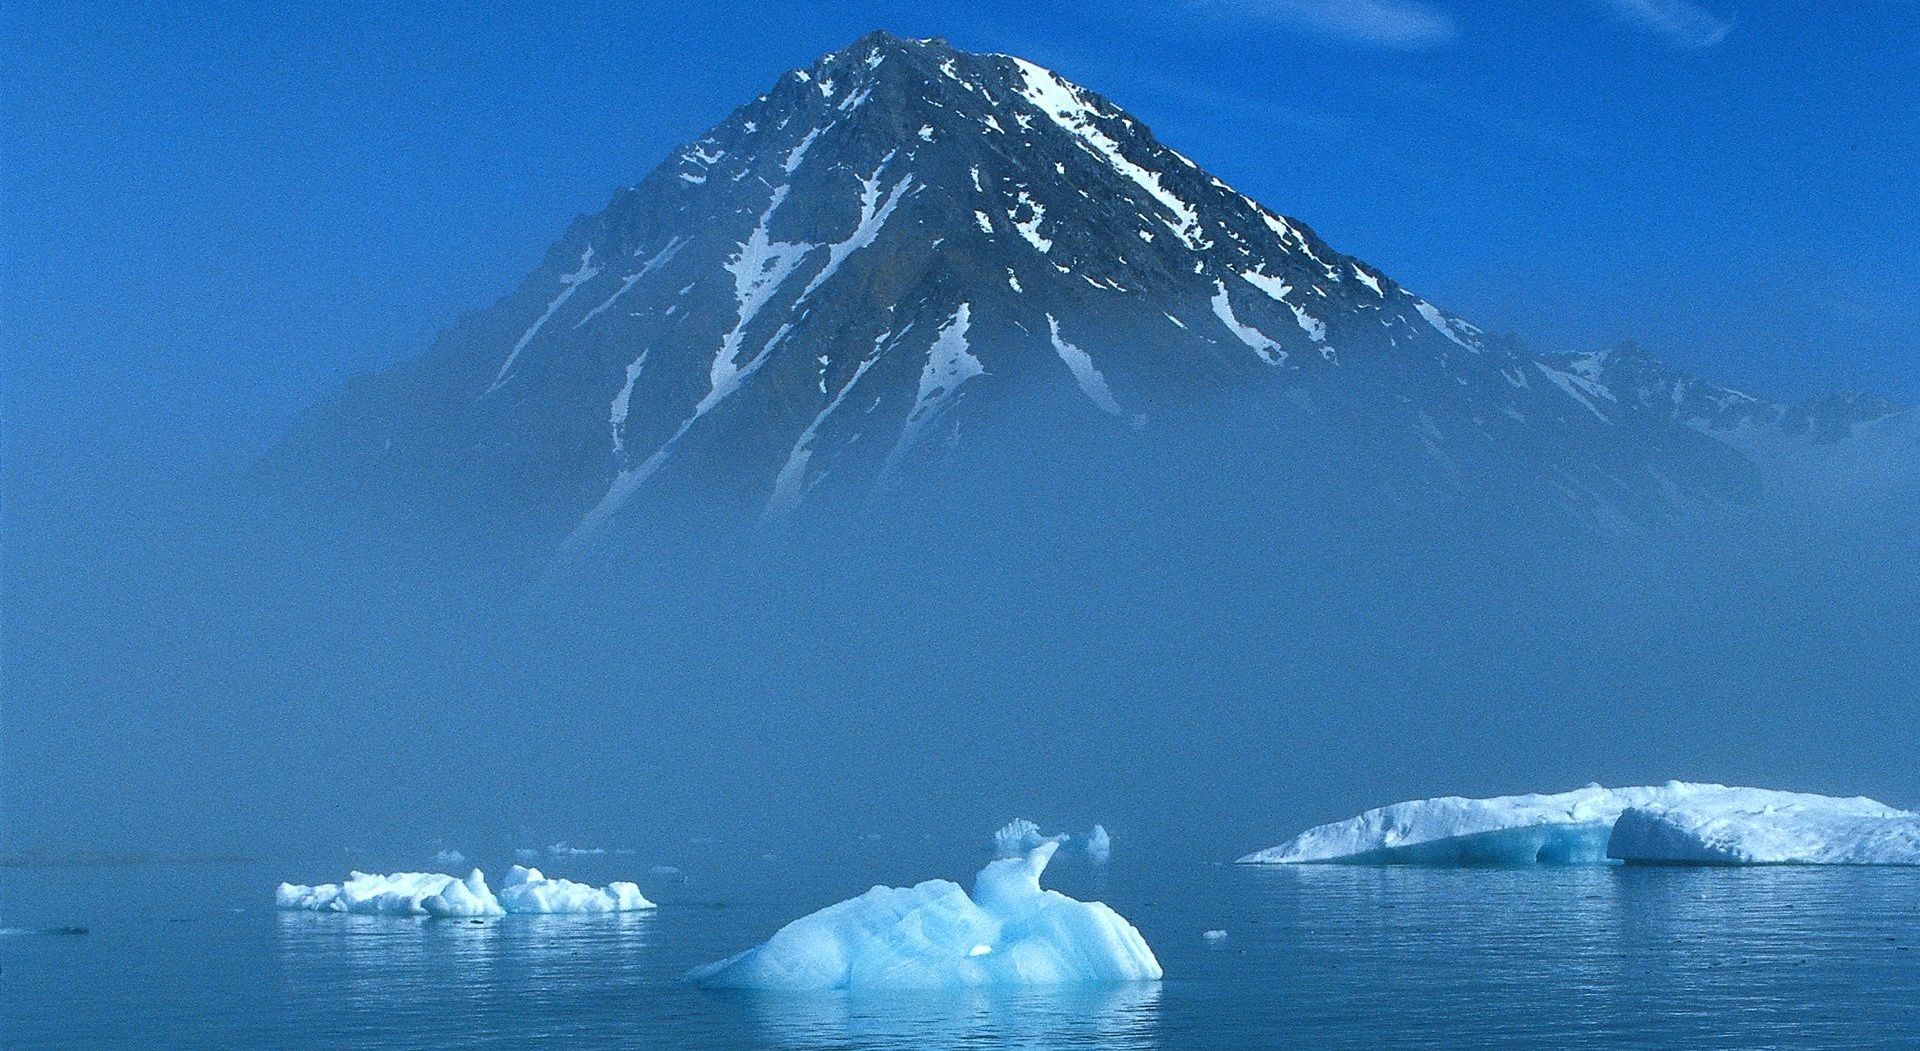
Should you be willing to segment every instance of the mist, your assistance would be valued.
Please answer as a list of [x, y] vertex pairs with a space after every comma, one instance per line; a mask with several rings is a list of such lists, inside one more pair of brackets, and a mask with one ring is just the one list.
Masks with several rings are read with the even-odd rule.
[[1811, 513], [1734, 502], [1645, 529], [1611, 533], [1515, 509], [1490, 479], [1458, 495], [1392, 503], [1359, 445], [1231, 405], [1100, 448], [1015, 424], [924, 485], [818, 509], [783, 529], [738, 525], [730, 507], [643, 507], [637, 525], [566, 557], [539, 524], [473, 510], [404, 515], [274, 489], [253, 468], [266, 444], [232, 405], [110, 445], [51, 396], [25, 402], [17, 385], [8, 415], [5, 641], [6, 839], [11, 853], [337, 857], [342, 850], [421, 852], [427, 842], [506, 849], [566, 841], [668, 856], [697, 842], [721, 850], [854, 861], [877, 838], [966, 840], [1018, 814], [1070, 829], [1105, 822], [1124, 848], [1188, 859], [1228, 859], [1295, 829], [1395, 799], [1683, 779], [1755, 784], [1914, 803], [1920, 789], [1900, 728], [1915, 698], [1920, 599], [1908, 513]]

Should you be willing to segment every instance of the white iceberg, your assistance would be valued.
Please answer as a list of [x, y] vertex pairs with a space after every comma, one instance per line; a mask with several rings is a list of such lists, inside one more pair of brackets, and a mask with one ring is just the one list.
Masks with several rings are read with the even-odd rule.
[[1111, 858], [1111, 837], [1102, 824], [1096, 824], [1088, 835], [1085, 845], [1085, 850], [1090, 861], [1096, 865], [1106, 865]]
[[791, 922], [758, 947], [688, 973], [689, 980], [707, 986], [787, 990], [868, 989], [946, 989], [970, 987], [1154, 981], [1164, 974], [1146, 941], [1132, 925], [1103, 903], [1079, 901], [1039, 886], [1039, 877], [1060, 843], [1048, 839], [1022, 857], [994, 860], [977, 874], [972, 897], [951, 881], [933, 880], [908, 888], [881, 887]]
[[1630, 863], [1716, 865], [1784, 864], [1833, 865], [1920, 865], [1920, 815], [1891, 808], [1870, 799], [1774, 793], [1785, 798], [1761, 801], [1738, 799], [1628, 808], [1614, 824], [1607, 856]]
[[452, 879], [446, 882], [437, 893], [421, 900], [418, 905], [426, 914], [437, 917], [481, 917], [502, 915], [506, 911], [487, 885], [482, 871], [475, 868], [465, 880]]
[[627, 912], [655, 908], [654, 904], [644, 897], [635, 883], [617, 881], [600, 888], [568, 880], [547, 878], [537, 869], [516, 865], [509, 872], [498, 895], [505, 912], [516, 914], [564, 914]]
[[476, 869], [464, 881], [448, 874], [404, 872], [389, 874], [373, 874], [354, 871], [344, 883], [308, 886], [281, 883], [276, 892], [276, 905], [280, 909], [379, 914], [427, 915], [425, 900], [438, 896], [451, 884], [476, 884], [481, 891], [485, 889], [484, 875]]
[[1848, 814], [1864, 818], [1903, 813], [1868, 799], [1845, 800], [1808, 794], [1670, 781], [1667, 785], [1610, 789], [1595, 785], [1569, 792], [1474, 799], [1448, 797], [1399, 803], [1366, 812], [1348, 820], [1315, 827], [1278, 846], [1239, 858], [1245, 864], [1349, 863], [1354, 864], [1599, 864], [1608, 860], [1617, 822], [1628, 812], [1716, 815], [1751, 828], [1755, 843], [1768, 836], [1763, 827], [1801, 820], [1796, 814]]
[[276, 907], [287, 910], [450, 917], [478, 917], [511, 914], [561, 914], [622, 912], [654, 908], [633, 883], [615, 882], [604, 888], [544, 877], [538, 870], [514, 866], [497, 896], [489, 887], [481, 870], [475, 869], [464, 879], [441, 873], [372, 874], [354, 871], [344, 883], [309, 886], [281, 883], [276, 891]]

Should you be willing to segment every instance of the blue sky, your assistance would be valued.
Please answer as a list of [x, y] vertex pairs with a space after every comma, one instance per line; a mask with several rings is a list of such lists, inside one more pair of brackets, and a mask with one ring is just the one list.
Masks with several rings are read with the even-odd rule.
[[583, 3], [424, 12], [414, 5], [219, 4], [191, 13], [172, 6], [10, 3], [4, 8], [5, 338], [14, 407], [41, 394], [73, 410], [106, 399], [258, 442], [346, 375], [417, 352], [452, 318], [509, 290], [564, 227], [791, 68], [876, 27], [1031, 57], [1117, 100], [1203, 166], [1456, 311], [1545, 349], [1574, 349], [1630, 338], [1692, 368], [1782, 398], [1838, 385], [1920, 400], [1920, 4], [1899, 0], [1817, 5], [1770, 0], [1165, 0], [1161, 2]]

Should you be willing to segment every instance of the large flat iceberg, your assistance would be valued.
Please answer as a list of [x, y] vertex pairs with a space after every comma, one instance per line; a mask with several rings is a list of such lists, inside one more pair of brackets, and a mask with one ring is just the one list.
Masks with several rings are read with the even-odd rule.
[[[1610, 859], [1688, 863], [1734, 863], [1791, 859], [1812, 863], [1864, 863], [1853, 859], [1871, 856], [1886, 864], [1904, 848], [1918, 862], [1910, 814], [1873, 801], [1709, 784], [1670, 782], [1665, 785], [1611, 789], [1595, 785], [1569, 792], [1474, 799], [1448, 797], [1398, 803], [1305, 831], [1286, 843], [1238, 859], [1244, 864], [1599, 864]], [[1714, 847], [1684, 847], [1685, 829], [1701, 829]], [[1635, 815], [1625, 836], [1615, 830], [1629, 813]], [[1749, 844], [1728, 850], [1726, 844]]]
[[1781, 864], [1838, 865], [1920, 865], [1920, 815], [1897, 810], [1866, 798], [1839, 799], [1820, 796], [1800, 796], [1756, 804], [1732, 799], [1717, 805], [1694, 803], [1628, 808], [1614, 825], [1607, 856], [1630, 863], [1717, 865]]
[[937, 879], [908, 888], [881, 887], [791, 922], [758, 947], [690, 972], [688, 979], [706, 986], [790, 990], [867, 989], [918, 989], [1143, 981], [1160, 980], [1163, 971], [1145, 940], [1133, 926], [1103, 903], [1079, 901], [1039, 886], [1039, 878], [1060, 842], [1041, 841], [1023, 856], [992, 861], [977, 874], [971, 897], [956, 883]]
[[384, 875], [355, 872], [343, 883], [308, 886], [282, 883], [276, 891], [276, 907], [287, 910], [453, 917], [476, 917], [512, 914], [570, 914], [638, 911], [654, 907], [632, 882], [612, 882], [603, 889], [562, 879], [548, 879], [539, 870], [515, 865], [497, 894], [489, 887], [481, 870], [475, 869], [464, 879], [440, 873], [397, 873]]

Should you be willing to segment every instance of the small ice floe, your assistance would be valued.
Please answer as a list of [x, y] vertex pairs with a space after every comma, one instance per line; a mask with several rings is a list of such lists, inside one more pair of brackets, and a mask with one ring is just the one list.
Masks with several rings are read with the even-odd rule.
[[1203, 939], [1210, 944], [1217, 944], [1226, 940], [1228, 936], [1228, 932], [1223, 929], [1211, 929], [1206, 931], [1202, 935]]
[[449, 917], [481, 917], [511, 914], [569, 914], [625, 912], [654, 908], [632, 882], [613, 882], [602, 888], [562, 879], [549, 879], [536, 869], [514, 865], [496, 895], [481, 870], [475, 869], [464, 879], [441, 873], [398, 873], [385, 875], [355, 872], [343, 883], [308, 886], [282, 883], [276, 891], [276, 906], [284, 910]]
[[1105, 865], [1111, 858], [1111, 840], [1109, 834], [1103, 825], [1096, 824], [1087, 836], [1084, 849], [1091, 862], [1096, 865]]
[[566, 857], [603, 856], [608, 852], [605, 848], [593, 847], [580, 847], [572, 846], [563, 841], [550, 845], [545, 850], [550, 857]]
[[1147, 981], [1161, 979], [1163, 971], [1144, 939], [1130, 923], [1101, 902], [1082, 902], [1039, 886], [1039, 877], [1060, 844], [1047, 839], [1021, 857], [995, 859], [978, 873], [971, 896], [953, 881], [933, 880], [908, 888], [880, 887], [787, 924], [760, 946], [688, 973], [689, 980], [706, 986], [791, 990], [862, 989], [922, 989]]

